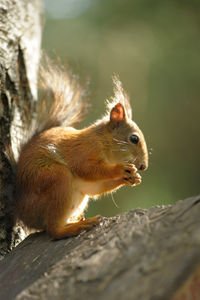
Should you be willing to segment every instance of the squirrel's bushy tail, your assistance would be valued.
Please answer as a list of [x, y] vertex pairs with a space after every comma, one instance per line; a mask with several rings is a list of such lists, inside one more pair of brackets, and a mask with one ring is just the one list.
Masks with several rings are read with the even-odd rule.
[[62, 66], [58, 64], [54, 64], [49, 58], [45, 56], [44, 58], [44, 62], [40, 68], [40, 75], [39, 84], [43, 91], [44, 91], [44, 95], [43, 99], [38, 107], [37, 116], [36, 134], [53, 127], [60, 126], [73, 126], [81, 121], [84, 115], [86, 114], [88, 106], [87, 98], [88, 94], [87, 85], [83, 86], [79, 85], [78, 76], [73, 75], [70, 71], [67, 70]]

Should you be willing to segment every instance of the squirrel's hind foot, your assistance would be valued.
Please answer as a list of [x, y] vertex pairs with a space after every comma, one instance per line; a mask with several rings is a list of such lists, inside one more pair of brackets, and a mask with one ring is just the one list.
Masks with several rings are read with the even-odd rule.
[[53, 239], [61, 239], [67, 237], [76, 236], [80, 234], [81, 232], [86, 230], [87, 231], [89, 230], [100, 222], [100, 216], [98, 215], [93, 217], [85, 219], [75, 223], [69, 223], [65, 226], [64, 227], [53, 231], [54, 232], [49, 232]]

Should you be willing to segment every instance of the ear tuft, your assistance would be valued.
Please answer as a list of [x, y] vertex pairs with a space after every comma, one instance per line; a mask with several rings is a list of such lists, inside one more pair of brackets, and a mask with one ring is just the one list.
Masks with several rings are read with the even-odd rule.
[[125, 111], [123, 105], [121, 103], [117, 103], [112, 109], [110, 113], [110, 120], [118, 123], [119, 122], [123, 121], [125, 118]]
[[131, 119], [132, 119], [132, 111], [128, 96], [124, 90], [123, 89], [122, 84], [117, 75], [115, 75], [111, 78], [113, 78], [114, 96], [108, 101], [107, 102], [107, 107], [109, 112], [109, 114], [114, 105], [119, 103], [124, 106], [123, 107], [125, 112], [126, 118]]

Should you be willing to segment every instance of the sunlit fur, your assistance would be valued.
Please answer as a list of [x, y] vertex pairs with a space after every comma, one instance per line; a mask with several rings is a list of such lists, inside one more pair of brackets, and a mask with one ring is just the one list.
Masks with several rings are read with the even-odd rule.
[[[44, 90], [45, 94], [44, 98], [39, 107], [38, 112], [39, 119], [37, 123], [39, 124], [37, 131], [38, 132], [54, 127], [59, 126], [73, 126], [80, 122], [85, 114], [87, 113], [88, 103], [87, 99], [88, 93], [87, 84], [81, 86], [78, 80], [78, 76], [69, 71], [64, 67], [60, 65], [54, 63], [46, 56], [43, 57], [44, 63], [40, 67], [40, 87]], [[47, 117], [43, 116], [47, 115]]]

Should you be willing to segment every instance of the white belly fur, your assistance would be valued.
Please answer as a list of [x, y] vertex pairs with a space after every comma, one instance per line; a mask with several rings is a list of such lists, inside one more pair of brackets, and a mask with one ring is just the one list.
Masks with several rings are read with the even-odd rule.
[[91, 196], [96, 196], [100, 194], [101, 194], [103, 181], [99, 181], [93, 182], [85, 181], [81, 179], [77, 179], [76, 182], [77, 190], [78, 190], [83, 194]]
[[77, 221], [77, 219], [84, 211], [87, 207], [89, 199], [89, 196], [94, 196], [99, 194], [99, 191], [102, 184], [101, 182], [97, 183], [98, 182], [90, 182], [84, 181], [81, 179], [76, 179], [74, 183], [73, 190], [73, 204], [72, 204], [70, 217], [68, 218], [67, 222], [73, 222]]

